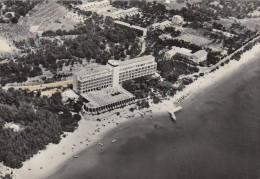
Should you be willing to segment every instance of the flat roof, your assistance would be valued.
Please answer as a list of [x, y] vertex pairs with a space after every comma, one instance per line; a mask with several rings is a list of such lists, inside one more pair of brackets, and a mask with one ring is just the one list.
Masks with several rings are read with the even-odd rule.
[[139, 8], [134, 7], [130, 8], [123, 11], [128, 12], [139, 10]]
[[101, 74], [103, 73], [112, 72], [112, 71], [111, 67], [107, 65], [92, 64], [90, 65], [89, 65], [85, 68], [81, 70], [74, 73], [76, 75], [80, 77], [89, 77], [95, 75]]
[[115, 67], [119, 65], [118, 61], [116, 60], [108, 60], [108, 64], [109, 64]]
[[145, 61], [149, 60], [153, 60], [156, 58], [151, 55], [146, 55], [148, 56], [144, 56], [128, 60], [122, 61], [118, 61], [118, 65], [121, 66], [123, 66], [131, 64], [135, 64], [136, 63]]
[[119, 9], [119, 10], [112, 13], [112, 15], [117, 15], [124, 14], [124, 15], [132, 12], [133, 11], [138, 11], [139, 9], [135, 7], [133, 7], [131, 8], [123, 10], [125, 9]]
[[152, 27], [161, 26], [162, 25], [166, 25], [171, 23], [173, 22], [167, 20], [159, 23], [156, 23], [152, 24]]
[[196, 52], [194, 54], [192, 54], [198, 58], [200, 58], [207, 55], [208, 54], [207, 51], [203, 50], [200, 50]]
[[131, 25], [128, 23], [127, 23], [120, 21], [115, 20], [114, 23], [126, 26], [130, 27]]
[[147, 32], [147, 29], [139, 26], [132, 25], [131, 28], [133, 28], [139, 30], [145, 31], [146, 30]]
[[80, 95], [85, 99], [90, 102], [86, 104], [87, 107], [92, 108], [96, 108], [104, 106], [118, 102], [131, 98], [135, 97], [134, 95], [124, 89], [120, 86], [116, 86], [118, 87], [108, 87], [97, 91], [93, 91], [86, 93]]
[[191, 52], [191, 50], [184, 48], [182, 48], [174, 46], [173, 45], [172, 49], [166, 52], [167, 53], [172, 56], [173, 56], [177, 53], [178, 53], [188, 56], [192, 55]]

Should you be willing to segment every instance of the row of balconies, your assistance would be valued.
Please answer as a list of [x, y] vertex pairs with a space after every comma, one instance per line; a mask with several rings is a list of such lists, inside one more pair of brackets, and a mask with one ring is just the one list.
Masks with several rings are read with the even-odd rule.
[[144, 73], [148, 71], [152, 71], [156, 70], [156, 67], [150, 67], [152, 68], [147, 68], [143, 70], [143, 69], [136, 70], [132, 71], [128, 71], [126, 72], [120, 73], [119, 77], [126, 75], [127, 76], [134, 74], [140, 73]]
[[133, 76], [131, 77], [135, 76], [149, 73], [153, 73], [155, 71], [153, 68], [152, 70], [148, 70], [140, 72], [136, 72], [131, 74], [120, 75], [119, 78], [128, 77], [130, 77]]
[[93, 88], [90, 88], [83, 90], [81, 88], [80, 93], [86, 93], [91, 91], [95, 91], [100, 89], [105, 88], [109, 86], [113, 86], [111, 85], [106, 85], [97, 87]]
[[99, 77], [101, 78], [87, 79], [82, 81], [78, 81], [81, 83], [94, 82], [94, 83], [101, 80], [106, 80], [104, 81], [108, 80], [112, 80], [112, 75], [108, 75], [110, 76]]
[[79, 89], [84, 89], [95, 88], [108, 85], [112, 84], [112, 80], [111, 82], [99, 83], [98, 83], [91, 85], [79, 86]]
[[154, 63], [155, 63], [153, 60], [152, 62], [148, 62], [146, 63], [140, 64], [133, 66], [122, 68], [119, 70], [122, 71], [134, 68], [139, 68], [140, 67], [149, 65], [149, 66]]
[[143, 72], [141, 71], [152, 69], [156, 69], [156, 65], [152, 66], [148, 66], [136, 69], [123, 72], [120, 73], [120, 75], [123, 74], [130, 73], [139, 72], [137, 71]]
[[156, 71], [157, 70], [152, 70], [148, 71], [144, 73], [140, 73], [129, 76], [127, 76], [123, 77], [123, 76], [119, 78], [119, 80], [120, 84], [123, 80], [124, 81], [137, 78], [148, 75], [154, 74]]
[[99, 81], [88, 83], [82, 83], [79, 85], [80, 87], [93, 86], [99, 84], [101, 84], [112, 83], [112, 79], [110, 80], [105, 80]]

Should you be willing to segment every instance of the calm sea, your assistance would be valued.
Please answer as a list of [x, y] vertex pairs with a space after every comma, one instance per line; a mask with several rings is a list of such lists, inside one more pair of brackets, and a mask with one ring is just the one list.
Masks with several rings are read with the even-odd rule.
[[[246, 65], [244, 69], [239, 71], [216, 85], [202, 91], [188, 103], [183, 104], [184, 109], [177, 114], [177, 122], [173, 123], [167, 113], [156, 114], [152, 117], [148, 116], [146, 120], [141, 120], [124, 124], [107, 134], [101, 142], [105, 144], [103, 151], [96, 145], [80, 153], [78, 159], [71, 159], [52, 176], [48, 178], [55, 179], [147, 179], [256, 179], [260, 178], [260, 60]], [[117, 142], [111, 143], [112, 139], [117, 139]]]

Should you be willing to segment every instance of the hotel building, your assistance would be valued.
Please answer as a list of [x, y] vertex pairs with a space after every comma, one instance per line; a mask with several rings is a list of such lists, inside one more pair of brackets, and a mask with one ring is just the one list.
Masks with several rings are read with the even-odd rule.
[[157, 64], [154, 57], [150, 55], [146, 56], [124, 61], [120, 61], [110, 60], [108, 62], [109, 65], [113, 66], [113, 86], [120, 84], [125, 81], [137, 78], [144, 76], [155, 74], [157, 69]]
[[76, 93], [80, 94], [85, 93], [92, 91], [97, 90], [108, 87], [108, 86], [112, 86], [112, 68], [106, 65], [102, 65], [94, 64], [95, 65], [90, 65], [88, 66], [83, 70], [74, 73], [73, 78], [73, 89]]
[[112, 87], [116, 87], [122, 84], [122, 82], [144, 76], [151, 75], [155, 74], [157, 69], [157, 64], [154, 57], [150, 55], [136, 58], [124, 61], [109, 60], [107, 65], [100, 65], [96, 64], [94, 65], [90, 65], [83, 70], [74, 73], [73, 78], [73, 89], [76, 93], [80, 94], [87, 93], [91, 91], [99, 90], [103, 88]]

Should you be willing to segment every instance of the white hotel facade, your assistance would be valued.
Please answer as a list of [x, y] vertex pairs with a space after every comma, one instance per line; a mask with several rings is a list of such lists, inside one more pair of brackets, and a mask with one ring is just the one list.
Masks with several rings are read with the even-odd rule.
[[122, 84], [122, 82], [144, 76], [151, 75], [155, 74], [157, 69], [157, 64], [154, 57], [150, 55], [141, 57], [124, 61], [120, 61], [110, 60], [108, 61], [107, 65], [90, 65], [83, 70], [82, 70], [73, 74], [73, 89], [76, 93], [81, 94], [86, 93], [104, 88], [111, 87], [116, 87]]

